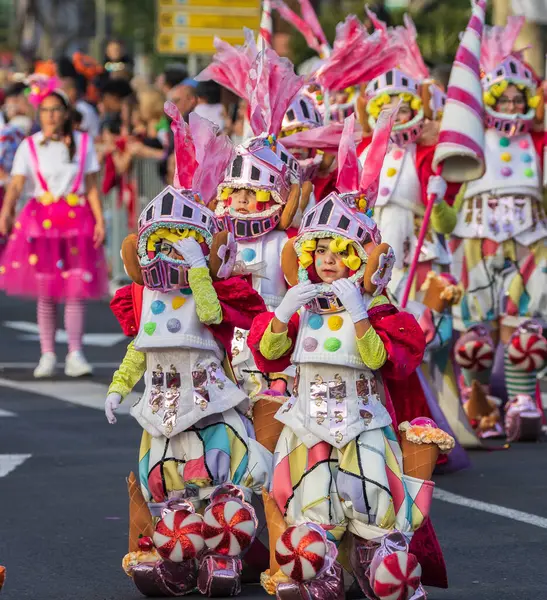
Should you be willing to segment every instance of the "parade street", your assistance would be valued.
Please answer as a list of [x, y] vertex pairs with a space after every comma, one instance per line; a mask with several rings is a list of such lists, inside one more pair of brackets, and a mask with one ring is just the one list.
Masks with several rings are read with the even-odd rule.
[[[31, 371], [39, 356], [33, 303], [1, 297], [0, 336], [0, 512], [2, 516], [0, 555], [6, 568], [6, 583], [1, 594], [3, 600], [135, 600], [141, 596], [120, 566], [127, 549], [128, 516], [125, 477], [136, 468], [141, 427], [128, 415], [125, 405], [115, 426], [108, 425], [102, 410], [109, 379], [118, 362], [123, 358], [126, 343], [106, 303], [90, 305], [87, 318], [86, 355], [97, 371], [93, 378], [73, 381], [60, 374], [52, 381], [35, 382]], [[437, 496], [433, 503], [432, 518], [445, 553], [450, 583], [450, 590], [429, 589], [429, 600], [540, 600], [546, 598], [547, 574], [545, 567], [547, 540], [547, 445], [545, 440], [536, 444], [518, 444], [507, 450], [472, 452], [473, 467], [467, 471], [436, 478]], [[266, 597], [260, 587], [245, 587], [244, 597]], [[58, 360], [64, 361], [65, 345], [57, 344]]]

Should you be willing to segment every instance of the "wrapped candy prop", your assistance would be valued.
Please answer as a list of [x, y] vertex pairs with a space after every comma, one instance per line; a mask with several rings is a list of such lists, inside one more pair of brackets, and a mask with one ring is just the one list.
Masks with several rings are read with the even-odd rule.
[[537, 373], [543, 369], [547, 361], [547, 341], [543, 334], [542, 326], [537, 322], [532, 320], [524, 323], [513, 333], [505, 350], [504, 360], [506, 385], [509, 399], [513, 399], [517, 395], [524, 394], [536, 399], [538, 409], [542, 412], [541, 401], [536, 393], [537, 379]]
[[401, 447], [403, 455], [403, 470], [405, 474], [419, 479], [430, 480], [440, 453], [447, 454], [454, 448], [455, 444], [454, 438], [439, 428], [433, 420], [426, 418], [417, 418], [410, 422], [403, 422], [398, 426], [401, 433]]
[[[287, 527], [285, 520], [274, 499], [265, 488], [263, 489], [262, 496], [264, 505], [264, 509], [268, 526], [269, 546], [271, 550], [276, 547], [277, 540], [280, 539]], [[271, 595], [275, 595], [276, 588], [279, 582], [288, 581], [288, 577], [280, 570], [280, 566], [277, 562], [275, 552], [270, 551], [270, 569], [261, 574], [261, 586]]]
[[471, 425], [479, 437], [485, 439], [499, 437], [503, 435], [503, 431], [501, 425], [501, 418], [499, 410], [493, 397], [487, 395], [486, 391], [477, 379], [472, 382], [470, 393], [468, 398], [464, 404], [464, 411], [468, 418]]
[[158, 552], [163, 559], [179, 563], [189, 559], [195, 559], [205, 546], [202, 530], [203, 526], [203, 518], [191, 510], [182, 509], [168, 512], [157, 522], [153, 536], [153, 540]]

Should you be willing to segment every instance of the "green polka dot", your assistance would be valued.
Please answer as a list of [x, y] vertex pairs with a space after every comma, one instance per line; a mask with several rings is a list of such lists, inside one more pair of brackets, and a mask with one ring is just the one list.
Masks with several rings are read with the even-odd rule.
[[530, 168], [526, 168], [528, 169], [525, 169], [524, 174], [526, 177], [533, 177], [534, 175], [534, 170]]
[[184, 295], [190, 295], [192, 294], [192, 290], [189, 288], [185, 288], [180, 290], [180, 293]]
[[510, 145], [510, 141], [508, 138], [504, 137], [500, 139], [499, 143], [501, 147], [507, 147]]
[[340, 339], [333, 337], [327, 339], [324, 343], [324, 348], [329, 352], [336, 352], [341, 347], [342, 343]]
[[157, 326], [158, 325], [154, 322], [149, 322], [144, 325], [144, 329], [145, 333], [151, 336], [155, 331]]

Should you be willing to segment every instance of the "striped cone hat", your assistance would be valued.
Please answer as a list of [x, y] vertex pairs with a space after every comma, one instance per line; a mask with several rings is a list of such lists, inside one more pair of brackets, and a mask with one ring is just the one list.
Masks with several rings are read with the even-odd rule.
[[440, 130], [439, 141], [434, 154], [433, 169], [441, 168], [441, 174], [445, 180], [455, 182], [465, 182], [480, 178], [485, 173], [484, 144], [484, 114], [483, 93], [480, 80], [480, 62], [481, 40], [485, 19], [486, 0], [474, 0], [471, 17], [460, 43], [453, 66], [447, 91], [447, 98]]
[[262, 7], [262, 13], [258, 41], [258, 46], [260, 50], [272, 47], [273, 25], [272, 14], [271, 0], [263, 0]]

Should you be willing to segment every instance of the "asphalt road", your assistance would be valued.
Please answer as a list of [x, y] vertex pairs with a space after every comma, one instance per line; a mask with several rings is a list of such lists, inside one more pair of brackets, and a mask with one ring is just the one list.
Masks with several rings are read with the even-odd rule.
[[[36, 341], [22, 339], [26, 335], [0, 324], [0, 475], [3, 455], [32, 455], [0, 481], [0, 563], [7, 567], [7, 580], [1, 594], [2, 600], [135, 600], [141, 597], [119, 566], [126, 551], [128, 521], [125, 476], [136, 468], [140, 428], [130, 417], [121, 415], [116, 426], [108, 426], [99, 406], [114, 364], [122, 358], [126, 340], [109, 347], [91, 347], [85, 352], [90, 360], [101, 365], [92, 381], [67, 381], [63, 376], [27, 391], [32, 379], [30, 366], [18, 368], [17, 363], [35, 363], [39, 354]], [[499, 515], [439, 500], [433, 502], [432, 516], [448, 565], [450, 586], [448, 590], [429, 589], [429, 600], [545, 600], [547, 596], [547, 444], [517, 444], [508, 450], [472, 453], [473, 467], [466, 471], [437, 478], [438, 489], [532, 515], [532, 525], [515, 520], [521, 514]], [[34, 318], [34, 305], [0, 297], [0, 321], [31, 322]], [[119, 331], [105, 303], [91, 306], [87, 332], [107, 334]], [[247, 588], [245, 597], [265, 597], [258, 588]], [[91, 388], [94, 395], [86, 407], [81, 405]], [[66, 400], [67, 385], [77, 403]], [[64, 349], [59, 346], [59, 355], [62, 360]]]

